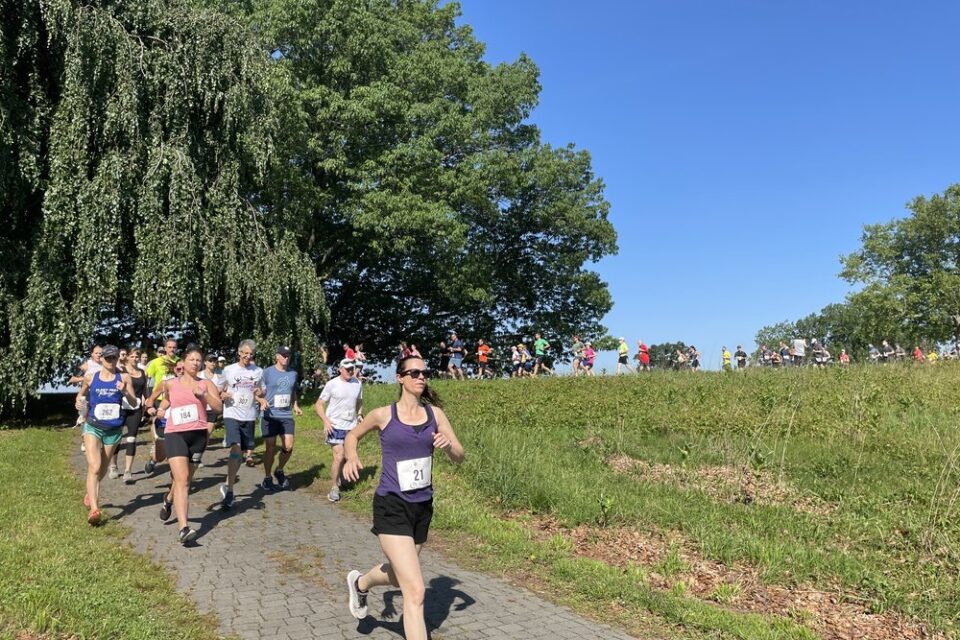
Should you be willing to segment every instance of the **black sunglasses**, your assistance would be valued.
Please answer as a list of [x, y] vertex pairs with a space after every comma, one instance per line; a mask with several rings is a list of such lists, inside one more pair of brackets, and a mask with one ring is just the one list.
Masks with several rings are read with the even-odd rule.
[[409, 376], [415, 378], [423, 377], [424, 379], [428, 378], [429, 371], [422, 369], [408, 369], [400, 372], [400, 377]]

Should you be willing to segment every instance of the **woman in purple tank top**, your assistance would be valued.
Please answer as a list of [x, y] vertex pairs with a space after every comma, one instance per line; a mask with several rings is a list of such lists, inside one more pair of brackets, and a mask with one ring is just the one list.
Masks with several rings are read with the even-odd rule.
[[344, 443], [346, 461], [343, 470], [343, 477], [352, 482], [358, 481], [362, 466], [356, 452], [359, 440], [372, 431], [379, 430], [382, 454], [380, 483], [374, 496], [372, 532], [376, 534], [388, 562], [376, 565], [365, 574], [352, 570], [347, 576], [350, 611], [358, 620], [367, 616], [366, 598], [369, 588], [377, 586], [392, 586], [400, 588], [403, 599], [403, 621], [405, 636], [408, 640], [425, 640], [427, 636], [424, 614], [425, 588], [418, 553], [426, 540], [432, 513], [432, 458], [434, 449], [443, 449], [456, 464], [464, 460], [464, 451], [440, 405], [438, 396], [427, 384], [425, 363], [420, 357], [409, 356], [398, 361], [396, 373], [400, 389], [400, 399], [394, 404], [374, 410], [346, 436]]

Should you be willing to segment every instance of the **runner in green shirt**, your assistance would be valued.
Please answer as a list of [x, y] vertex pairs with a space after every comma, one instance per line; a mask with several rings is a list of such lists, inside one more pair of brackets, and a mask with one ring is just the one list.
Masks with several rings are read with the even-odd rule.
[[534, 349], [535, 361], [533, 372], [533, 378], [542, 370], [552, 374], [553, 370], [548, 367], [545, 360], [546, 355], [546, 351], [550, 346], [549, 342], [542, 337], [540, 333], [535, 333]]

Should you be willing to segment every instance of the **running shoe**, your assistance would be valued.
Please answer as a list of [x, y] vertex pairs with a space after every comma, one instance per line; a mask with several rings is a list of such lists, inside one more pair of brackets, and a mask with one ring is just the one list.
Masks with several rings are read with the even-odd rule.
[[333, 487], [330, 491], [327, 496], [329, 501], [334, 503], [339, 502], [340, 498], [340, 492], [338, 487]]
[[277, 489], [271, 477], [265, 477], [261, 483], [261, 488], [265, 491], [271, 492]]
[[289, 479], [286, 476], [283, 469], [278, 468], [274, 473], [278, 488], [284, 490], [289, 489], [290, 485]]
[[87, 520], [90, 525], [95, 526], [99, 525], [101, 522], [101, 517], [102, 515], [99, 509], [93, 509], [89, 512]]
[[110, 465], [108, 473], [108, 478], [112, 480], [119, 478], [119, 471], [117, 465]]
[[134, 480], [132, 474], [132, 472], [128, 470], [124, 472], [123, 476], [123, 480], [125, 484], [130, 485], [134, 484]]
[[187, 526], [182, 528], [179, 532], [178, 535], [179, 540], [182, 545], [186, 545], [196, 539], [197, 535], [196, 531]]
[[245, 463], [248, 467], [254, 467], [256, 464], [254, 460], [252, 455], [248, 455], [246, 458]]
[[347, 575], [346, 579], [348, 591], [349, 607], [351, 614], [357, 619], [363, 619], [368, 615], [367, 598], [368, 593], [360, 591], [357, 586], [357, 582], [362, 573], [356, 570], [352, 570]]
[[156, 467], [157, 463], [151, 458], [146, 462], [144, 469], [146, 475], [149, 476], [153, 473]]
[[233, 507], [234, 501], [234, 494], [232, 490], [226, 485], [221, 485], [220, 489], [220, 493], [222, 498], [221, 504], [224, 509], [229, 509]]
[[166, 496], [162, 500], [162, 504], [160, 512], [160, 519], [165, 523], [170, 517], [173, 503], [167, 501]]

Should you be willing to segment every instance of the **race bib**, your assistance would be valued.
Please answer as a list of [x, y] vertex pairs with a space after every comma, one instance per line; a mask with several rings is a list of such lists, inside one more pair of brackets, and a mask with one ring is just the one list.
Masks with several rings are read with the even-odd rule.
[[253, 394], [249, 392], [237, 392], [234, 396], [234, 406], [243, 409], [250, 408], [253, 404]]
[[273, 398], [273, 408], [284, 409], [290, 407], [291, 395], [289, 394], [276, 394]]
[[431, 486], [432, 482], [432, 457], [424, 457], [422, 458], [399, 461], [397, 463], [397, 474], [400, 487], [402, 491], [411, 491]]
[[198, 406], [192, 404], [170, 409], [170, 421], [172, 421], [173, 425], [177, 426], [192, 422], [197, 422], [199, 418]]
[[120, 411], [121, 407], [120, 404], [108, 404], [102, 403], [96, 405], [94, 409], [94, 415], [97, 420], [102, 421], [110, 421], [118, 419], [120, 416]]

